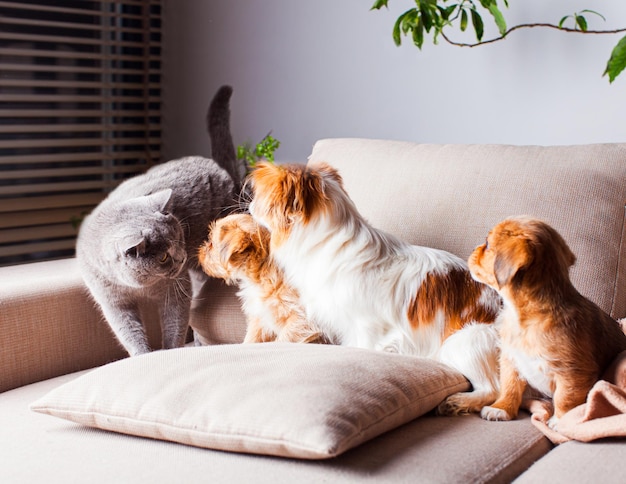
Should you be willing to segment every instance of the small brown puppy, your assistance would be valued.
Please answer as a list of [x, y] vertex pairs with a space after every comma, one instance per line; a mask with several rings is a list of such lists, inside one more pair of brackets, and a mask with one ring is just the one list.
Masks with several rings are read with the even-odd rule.
[[285, 282], [282, 272], [269, 256], [270, 236], [269, 231], [255, 222], [249, 214], [234, 214], [215, 221], [210, 227], [209, 238], [199, 249], [198, 256], [203, 270], [210, 276], [223, 279], [229, 284], [237, 284], [240, 289], [238, 295], [242, 302], [242, 308], [247, 318], [247, 330], [244, 343], [273, 341], [315, 343], [329, 343], [328, 339], [308, 321], [299, 300], [299, 294]]
[[502, 296], [504, 305], [498, 321], [501, 340], [500, 371], [500, 394], [495, 403], [482, 409], [481, 416], [488, 420], [509, 420], [516, 417], [527, 384], [553, 399], [555, 413], [548, 423], [553, 429], [562, 415], [585, 401], [590, 389], [617, 355], [626, 348], [626, 337], [617, 322], [577, 291], [569, 280], [569, 269], [576, 259], [564, 240], [554, 229], [544, 222], [526, 217], [508, 218], [490, 230], [486, 243], [476, 248], [467, 262], [474, 279], [493, 287]]

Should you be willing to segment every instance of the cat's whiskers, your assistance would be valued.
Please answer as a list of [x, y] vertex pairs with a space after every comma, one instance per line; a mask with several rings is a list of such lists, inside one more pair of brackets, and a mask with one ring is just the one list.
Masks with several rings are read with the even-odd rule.
[[246, 178], [243, 183], [242, 187], [238, 196], [238, 200], [239, 208], [244, 212], [249, 212], [249, 207], [253, 197], [252, 190], [250, 186], [250, 178]]
[[249, 206], [253, 196], [248, 188], [248, 180], [246, 179], [243, 184], [240, 192], [233, 197], [233, 204], [223, 205], [218, 208], [220, 215], [218, 218], [222, 218], [228, 215], [233, 214], [249, 213]]
[[174, 305], [178, 301], [186, 299], [191, 299], [191, 296], [181, 282], [180, 278], [172, 279], [173, 284], [169, 286], [166, 292], [165, 297], [165, 306], [172, 304], [172, 296], [174, 299]]
[[[245, 200], [241, 193], [234, 201], [233, 199], [233, 203], [228, 205], [224, 205], [219, 207], [220, 213], [222, 213], [226, 216], [232, 214], [247, 213], [249, 205], [252, 197], [248, 194]], [[222, 218], [221, 216], [217, 218]]]

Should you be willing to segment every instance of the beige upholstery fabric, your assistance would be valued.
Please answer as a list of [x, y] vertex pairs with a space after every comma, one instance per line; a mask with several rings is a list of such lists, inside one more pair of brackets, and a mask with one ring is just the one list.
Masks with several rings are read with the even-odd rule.
[[209, 278], [204, 284], [194, 303], [190, 323], [195, 332], [200, 344], [206, 345], [213, 344], [238, 343], [243, 342], [246, 330], [245, 316], [242, 311], [240, 302], [236, 294], [238, 289], [234, 286], [228, 286], [221, 280]]
[[[0, 367], [0, 392], [45, 379], [101, 365], [127, 356], [104, 320], [97, 306], [90, 297], [80, 275], [75, 258], [20, 265], [0, 268]], [[201, 299], [194, 302], [195, 307], [191, 319], [202, 328], [205, 339], [200, 339], [203, 344], [233, 343], [242, 341], [245, 333], [245, 320], [235, 294], [236, 290], [216, 280], [209, 280], [200, 295]], [[142, 309], [148, 323], [148, 334], [153, 348], [160, 348], [160, 332], [158, 319], [152, 308], [147, 306]]]
[[[567, 443], [554, 449], [523, 415], [513, 422], [486, 422], [475, 416], [464, 418], [421, 417], [329, 460], [313, 461], [223, 452], [98, 430], [28, 411], [29, 404], [77, 375], [73, 374], [0, 393], [0, 426], [3, 443], [0, 482], [23, 483], [40, 482], [61, 483], [81, 481], [98, 482], [247, 482], [265, 483], [370, 482], [511, 482], [534, 462], [540, 459], [518, 482], [624, 482], [623, 441], [607, 441], [591, 444]], [[446, 249], [465, 257], [483, 240], [489, 228], [505, 216], [524, 213], [542, 217], [560, 230], [580, 259], [572, 272], [578, 288], [616, 316], [625, 316], [624, 279], [626, 246], [623, 242], [626, 162], [624, 144], [567, 147], [541, 147], [422, 145], [391, 141], [337, 139], [318, 142], [310, 160], [325, 160], [339, 168], [358, 207], [377, 226], [417, 243]], [[73, 260], [0, 268], [0, 392], [26, 383], [101, 364], [124, 356], [84, 289]], [[198, 301], [192, 322], [203, 329], [206, 343], [240, 342], [246, 329], [232, 287], [205, 287], [205, 298]]]
[[64, 383], [80, 375], [73, 374], [37, 383], [0, 394], [0, 425], [3, 441], [11, 444], [3, 446], [0, 482], [16, 484], [84, 482], [87, 475], [89, 483], [153, 483], [194, 482], [275, 484], [280, 483], [404, 483], [509, 482], [549, 450], [552, 445], [530, 424], [528, 416], [522, 415], [520, 420], [506, 423], [486, 422], [475, 416], [455, 418], [424, 416], [332, 459], [315, 461], [214, 451], [170, 442], [141, 438], [94, 429], [29, 411], [29, 404]]
[[36, 381], [100, 365], [119, 358], [125, 355], [89, 297], [78, 271], [75, 259], [64, 260], [0, 268], [0, 392]]
[[625, 463], [626, 447], [623, 439], [607, 440], [591, 443], [584, 443], [572, 441], [558, 446], [547, 455], [536, 463], [516, 481], [516, 484], [559, 484], [586, 483], [623, 484], [626, 480], [626, 467]]
[[553, 225], [564, 237], [579, 259], [571, 274], [579, 291], [615, 317], [626, 316], [626, 264], [619, 264], [620, 258], [626, 258], [626, 246], [624, 242], [626, 189], [626, 144], [618, 144], [554, 147], [490, 145], [432, 145], [390, 141], [354, 139], [332, 139], [316, 142], [309, 162], [326, 161], [340, 170], [347, 190], [359, 209], [374, 225], [416, 244], [442, 248], [467, 259], [474, 247], [482, 243], [491, 227], [508, 216], [525, 214], [540, 218]]
[[368, 350], [327, 345], [310, 345], [266, 343], [176, 349], [130, 358], [104, 366], [53, 391], [32, 405], [33, 410], [98, 428], [214, 449], [314, 459], [333, 457], [378, 435], [416, 418], [433, 409], [448, 395], [469, 389], [469, 383], [461, 374], [435, 361]]

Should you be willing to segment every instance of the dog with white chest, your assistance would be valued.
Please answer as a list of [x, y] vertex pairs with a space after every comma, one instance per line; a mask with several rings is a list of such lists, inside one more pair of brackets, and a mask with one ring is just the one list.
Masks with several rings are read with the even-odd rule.
[[488, 420], [511, 420], [517, 416], [527, 384], [553, 400], [554, 414], [548, 423], [553, 428], [557, 427], [558, 420], [564, 413], [585, 402], [588, 392], [617, 354], [626, 349], [626, 337], [616, 321], [577, 291], [570, 281], [569, 270], [576, 258], [560, 234], [545, 222], [527, 217], [513, 217], [500, 222], [490, 232], [485, 243], [475, 249], [467, 262], [473, 277], [497, 290], [503, 299], [503, 310], [498, 322], [502, 345], [500, 361], [501, 382], [500, 394], [496, 402], [482, 409], [481, 416]]
[[498, 336], [493, 324], [502, 303], [498, 294], [490, 288], [473, 280], [463, 260], [445, 251], [411, 245], [372, 227], [358, 211], [345, 190], [340, 175], [330, 165], [274, 165], [261, 163], [252, 173], [250, 181], [253, 195], [250, 211], [255, 219], [271, 231], [271, 254], [283, 270], [287, 279], [297, 290], [308, 317], [335, 340], [344, 345], [395, 352], [437, 359], [457, 369], [467, 377], [473, 387], [472, 392], [453, 394], [439, 406], [439, 412], [445, 414], [476, 412], [496, 399], [498, 388]]

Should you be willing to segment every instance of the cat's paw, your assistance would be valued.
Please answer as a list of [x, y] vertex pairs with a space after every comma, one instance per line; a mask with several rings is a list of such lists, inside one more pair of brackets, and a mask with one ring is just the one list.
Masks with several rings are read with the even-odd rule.
[[547, 423], [548, 427], [552, 429], [553, 430], [558, 431], [558, 424], [559, 418], [554, 415], [548, 419]]
[[483, 419], [490, 421], [507, 421], [512, 420], [511, 414], [510, 416], [509, 413], [502, 409], [490, 406], [484, 406], [481, 411], [480, 414]]

